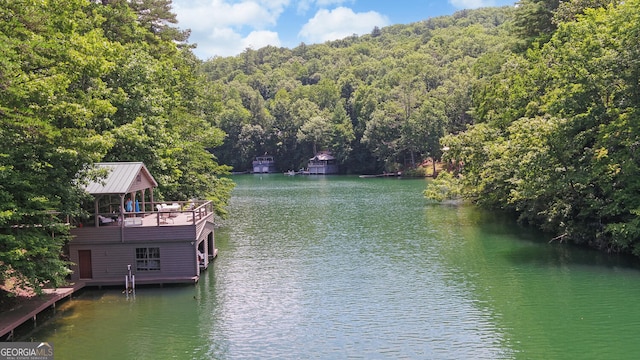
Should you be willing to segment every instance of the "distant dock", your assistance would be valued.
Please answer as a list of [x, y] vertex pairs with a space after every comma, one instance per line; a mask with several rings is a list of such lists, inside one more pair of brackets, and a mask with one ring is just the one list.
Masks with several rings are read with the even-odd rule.
[[358, 177], [363, 178], [372, 178], [391, 177], [401, 177], [403, 173], [399, 172], [393, 172], [391, 173], [386, 173], [370, 175], [361, 175]]

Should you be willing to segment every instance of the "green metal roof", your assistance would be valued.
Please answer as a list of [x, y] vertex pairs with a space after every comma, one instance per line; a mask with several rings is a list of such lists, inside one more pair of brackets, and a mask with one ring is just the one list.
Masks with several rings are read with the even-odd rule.
[[87, 192], [94, 195], [105, 194], [125, 194], [145, 188], [154, 187], [159, 186], [142, 162], [109, 162], [107, 163], [95, 163], [96, 168], [105, 168], [109, 170], [107, 177], [98, 181], [89, 183], [85, 188]]

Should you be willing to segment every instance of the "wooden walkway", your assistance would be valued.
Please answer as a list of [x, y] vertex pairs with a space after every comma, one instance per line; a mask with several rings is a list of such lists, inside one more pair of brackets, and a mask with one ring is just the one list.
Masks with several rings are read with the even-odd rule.
[[77, 282], [55, 289], [45, 289], [43, 295], [39, 296], [35, 296], [23, 302], [12, 309], [0, 314], [0, 341], [13, 341], [13, 331], [20, 326], [30, 320], [35, 322], [39, 314], [51, 306], [55, 307], [57, 302], [70, 296], [75, 292], [81, 289], [85, 286], [85, 282]]

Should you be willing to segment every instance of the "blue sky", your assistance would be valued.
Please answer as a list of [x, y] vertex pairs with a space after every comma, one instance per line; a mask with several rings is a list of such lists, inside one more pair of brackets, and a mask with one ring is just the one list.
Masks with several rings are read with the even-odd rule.
[[301, 43], [312, 44], [339, 39], [355, 34], [361, 35], [369, 33], [375, 26], [382, 27], [395, 24], [406, 24], [438, 16], [452, 14], [457, 10], [491, 6], [515, 5], [516, 0], [173, 0], [173, 9], [179, 21], [178, 27], [192, 30], [190, 42], [198, 44], [194, 54], [203, 60], [216, 56], [234, 56], [249, 48], [257, 49], [268, 45], [291, 48], [295, 47]]

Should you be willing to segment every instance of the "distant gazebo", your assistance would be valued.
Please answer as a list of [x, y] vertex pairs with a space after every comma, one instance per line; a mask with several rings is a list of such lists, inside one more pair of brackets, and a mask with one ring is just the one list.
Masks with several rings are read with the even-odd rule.
[[309, 160], [308, 167], [308, 173], [311, 175], [317, 175], [334, 174], [338, 173], [338, 167], [337, 162], [335, 158], [330, 152], [326, 151], [321, 151]]

